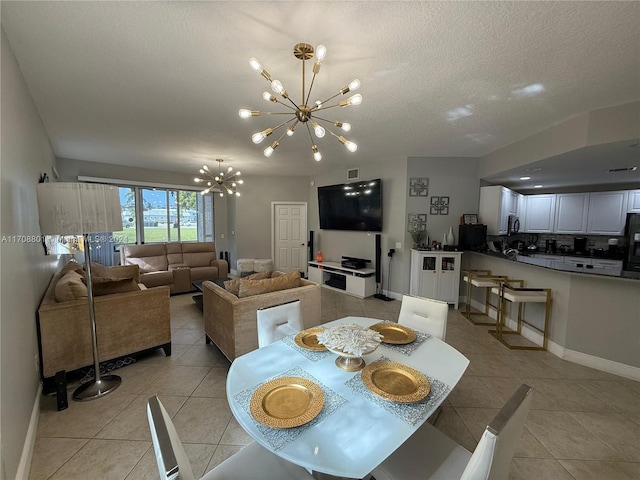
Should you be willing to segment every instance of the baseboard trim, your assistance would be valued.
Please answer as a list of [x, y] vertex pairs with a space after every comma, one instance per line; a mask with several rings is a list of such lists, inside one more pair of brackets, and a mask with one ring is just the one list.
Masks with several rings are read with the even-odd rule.
[[[601, 371], [637, 381], [640, 381], [640, 368], [617, 362], [581, 352], [568, 349], [561, 345], [549, 339], [547, 345], [547, 351], [564, 360]], [[542, 335], [537, 331], [523, 324], [522, 329], [522, 336], [535, 343], [542, 344]], [[477, 310], [484, 311], [484, 303], [478, 302], [472, 300], [472, 307]], [[507, 320], [507, 327], [515, 329], [517, 325], [516, 321], [509, 318]], [[490, 309], [490, 317], [495, 320], [495, 310]]]
[[42, 394], [42, 384], [40, 384], [36, 393], [36, 397], [34, 403], [28, 429], [26, 435], [22, 453], [16, 476], [16, 480], [28, 480], [34, 450], [36, 441], [40, 410], [40, 405]]

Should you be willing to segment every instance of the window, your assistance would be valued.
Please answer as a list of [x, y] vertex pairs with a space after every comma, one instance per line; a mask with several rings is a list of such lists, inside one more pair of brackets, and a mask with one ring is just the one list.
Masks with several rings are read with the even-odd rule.
[[213, 200], [212, 195], [200, 195], [195, 191], [186, 190], [119, 186], [123, 226], [123, 230], [112, 234], [116, 244], [141, 243], [153, 243], [187, 241], [213, 241]]
[[135, 188], [131, 187], [119, 187], [119, 192], [121, 207], [123, 230], [118, 232], [113, 232], [112, 236], [116, 243], [121, 244], [137, 243], [136, 199], [136, 195]]

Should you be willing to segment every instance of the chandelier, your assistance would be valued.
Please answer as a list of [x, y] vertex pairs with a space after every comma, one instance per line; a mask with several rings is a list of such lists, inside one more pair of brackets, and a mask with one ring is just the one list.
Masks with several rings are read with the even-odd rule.
[[[278, 125], [253, 134], [252, 139], [255, 144], [259, 144], [267, 137], [283, 126], [290, 125], [280, 136], [264, 150], [264, 155], [269, 158], [278, 146], [285, 135], [292, 136], [299, 122], [305, 126], [311, 140], [311, 149], [315, 160], [320, 161], [322, 156], [311, 133], [312, 127], [316, 138], [322, 138], [328, 132], [347, 148], [350, 152], [354, 152], [358, 149], [356, 144], [320, 125], [318, 121], [340, 128], [347, 133], [352, 128], [349, 123], [321, 118], [319, 114], [331, 108], [358, 105], [362, 102], [362, 96], [357, 94], [330, 105], [325, 104], [339, 96], [355, 90], [360, 87], [360, 81], [356, 79], [330, 97], [323, 101], [317, 101], [309, 106], [309, 101], [316, 76], [320, 72], [321, 62], [326, 55], [326, 47], [320, 44], [315, 51], [313, 46], [306, 43], [300, 43], [294, 46], [293, 53], [295, 57], [302, 61], [302, 90], [300, 104], [296, 104], [291, 98], [279, 80], [274, 80], [255, 58], [250, 58], [250, 66], [271, 83], [272, 91], [279, 95], [281, 99], [266, 91], [263, 94], [263, 100], [285, 106], [289, 111], [282, 112], [267, 112], [256, 110], [240, 109], [239, 116], [244, 119], [255, 116], [266, 115], [292, 115], [289, 119]], [[306, 61], [313, 58], [315, 53], [315, 59], [312, 70], [313, 74], [307, 94], [306, 89], [305, 69]]]
[[[221, 159], [215, 159], [218, 163], [218, 174], [213, 173], [205, 164], [199, 171], [200, 174], [206, 175], [212, 180], [209, 180], [197, 177], [193, 179], [197, 183], [206, 183], [207, 187], [200, 193], [203, 195], [208, 194], [217, 184], [220, 188], [220, 196], [224, 196], [225, 191], [230, 195], [240, 196], [240, 194], [237, 190], [237, 185], [245, 182], [241, 179], [237, 178], [242, 174], [239, 170], [232, 174], [233, 168], [229, 166], [226, 172], [222, 172], [221, 164], [225, 160]], [[226, 173], [228, 176], [225, 177]]]

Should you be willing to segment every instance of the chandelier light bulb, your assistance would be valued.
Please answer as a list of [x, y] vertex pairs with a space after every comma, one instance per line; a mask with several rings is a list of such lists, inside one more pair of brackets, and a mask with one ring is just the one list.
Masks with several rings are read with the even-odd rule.
[[263, 131], [256, 133], [252, 135], [252, 141], [256, 144], [258, 144], [262, 142], [267, 136], [271, 134], [273, 130], [269, 128]]
[[239, 184], [244, 184], [244, 180], [242, 179], [240, 179], [236, 182]]
[[359, 88], [361, 84], [359, 80], [357, 79], [355, 79], [348, 85], [349, 91], [353, 91], [358, 89]]
[[345, 141], [345, 146], [347, 149], [348, 150], [353, 153], [357, 151], [357, 144], [353, 143], [355, 142], [348, 141], [346, 143]]
[[345, 122], [341, 122], [337, 121], [333, 124], [337, 127], [342, 129], [343, 131], [347, 132], [351, 130], [351, 124]]
[[296, 125], [294, 124], [286, 131], [288, 137], [293, 136], [294, 132], [295, 134], [295, 129]]
[[199, 173], [204, 174], [205, 174], [205, 170], [204, 169], [200, 169], [199, 172]]
[[248, 118], [252, 116], [251, 110], [245, 109], [240, 109], [239, 112], [239, 116], [244, 119]]
[[208, 171], [209, 171], [209, 170], [208, 166], [204, 165], [202, 166], [203, 170]]
[[315, 145], [312, 145], [313, 156], [315, 161], [320, 161], [322, 158], [322, 156], [318, 149], [317, 145], [313, 144]]
[[224, 193], [221, 191], [219, 194], [220, 197], [224, 197]]
[[312, 122], [312, 126], [314, 130], [314, 132], [317, 138], [323, 138], [325, 135], [325, 129], [320, 125], [315, 122]]
[[348, 101], [348, 105], [360, 105], [362, 102], [362, 96], [361, 94], [357, 94], [355, 95], [354, 95], [347, 100]]
[[264, 153], [265, 157], [270, 157], [279, 144], [277, 141], [274, 141], [271, 145], [264, 150]]
[[236, 190], [235, 195], [239, 197], [240, 196], [240, 192], [237, 192]]
[[323, 45], [318, 45], [318, 47], [316, 49], [316, 57], [317, 61], [321, 61], [325, 58], [327, 51], [326, 47]]
[[234, 167], [229, 166], [227, 170], [227, 174], [228, 173], [232, 172], [233, 168]]
[[249, 62], [251, 67], [256, 71], [260, 73], [262, 73], [263, 69], [261, 65], [257, 59], [253, 57], [249, 59]]
[[262, 95], [262, 96], [265, 101], [277, 103], [277, 98], [270, 93], [266, 91], [264, 91]]
[[195, 177], [194, 180], [197, 183], [202, 183], [204, 180], [197, 177]]
[[275, 80], [271, 83], [271, 87], [274, 92], [279, 94], [283, 96], [286, 92], [282, 84], [279, 80]]

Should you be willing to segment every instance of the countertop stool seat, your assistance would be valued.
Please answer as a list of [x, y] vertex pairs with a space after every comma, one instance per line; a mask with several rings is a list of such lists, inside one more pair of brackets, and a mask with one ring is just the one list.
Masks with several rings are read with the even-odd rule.
[[[495, 286], [491, 290], [492, 293], [498, 295], [500, 306], [495, 330], [489, 330], [489, 333], [510, 349], [533, 350], [547, 350], [547, 345], [551, 306], [551, 289], [547, 288], [524, 288], [524, 280], [512, 280], [502, 281], [499, 286]], [[537, 331], [542, 335], [542, 345], [518, 345], [505, 341], [505, 335], [522, 335], [522, 325], [525, 324]], [[524, 319], [525, 304], [534, 303], [544, 304], [544, 326], [541, 328]], [[507, 302], [518, 305], [517, 325], [515, 330], [508, 329], [506, 326], [507, 314]]]
[[[477, 321], [472, 317], [482, 315], [489, 318], [490, 306], [496, 310], [496, 316], [498, 315], [499, 305], [492, 305], [491, 300], [492, 288], [499, 286], [500, 282], [508, 280], [508, 276], [498, 275], [493, 275], [491, 270], [465, 270], [463, 280], [467, 285], [467, 289], [465, 307], [463, 314], [470, 322], [476, 325], [486, 325], [495, 326], [497, 322], [489, 321]], [[484, 312], [472, 312], [471, 307], [472, 287], [481, 288], [485, 288], [485, 307]]]

